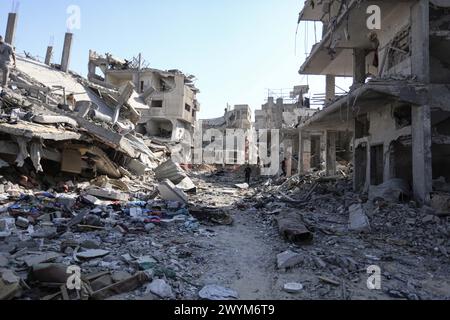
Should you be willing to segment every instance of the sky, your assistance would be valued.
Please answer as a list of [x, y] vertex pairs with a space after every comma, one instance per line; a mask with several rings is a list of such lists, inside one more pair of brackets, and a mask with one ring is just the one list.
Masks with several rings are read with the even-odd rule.
[[86, 77], [89, 49], [95, 50], [99, 53], [110, 53], [118, 57], [129, 59], [141, 53], [150, 67], [166, 70], [177, 69], [197, 77], [196, 86], [202, 91], [198, 98], [201, 105], [200, 118], [205, 119], [223, 116], [226, 105], [247, 104], [254, 110], [260, 108], [267, 98], [269, 89], [293, 88], [294, 85], [309, 84], [313, 93], [323, 93], [324, 81], [323, 77], [308, 77], [299, 75], [298, 71], [315, 40], [321, 31], [317, 29], [314, 37], [314, 25], [303, 23], [299, 26], [296, 40], [297, 18], [305, 0], [128, 0], [100, 1], [78, 0], [0, 0], [0, 34], [4, 33], [8, 12], [16, 10], [19, 15], [15, 44], [17, 53], [29, 52], [43, 61], [48, 44], [53, 44], [55, 49], [54, 62], [60, 63], [64, 35], [68, 30], [66, 21], [73, 21], [72, 11], [67, 10], [74, 5], [80, 8], [80, 28], [73, 24], [74, 41], [70, 68]]

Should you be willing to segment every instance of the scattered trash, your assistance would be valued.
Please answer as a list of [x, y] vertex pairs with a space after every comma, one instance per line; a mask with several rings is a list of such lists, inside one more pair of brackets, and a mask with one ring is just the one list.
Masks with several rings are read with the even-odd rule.
[[302, 291], [303, 289], [303, 285], [299, 283], [288, 283], [284, 285], [284, 291], [291, 294], [296, 294]]

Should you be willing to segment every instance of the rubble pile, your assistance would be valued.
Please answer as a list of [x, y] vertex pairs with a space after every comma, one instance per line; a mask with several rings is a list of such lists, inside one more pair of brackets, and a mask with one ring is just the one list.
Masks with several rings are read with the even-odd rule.
[[[180, 267], [176, 261], [167, 257], [160, 242], [162, 238], [173, 240], [179, 238], [180, 233], [199, 232], [199, 221], [192, 216], [184, 203], [158, 199], [153, 191], [143, 192], [138, 184], [134, 184], [135, 190], [141, 189], [138, 193], [119, 191], [111, 186], [127, 186], [123, 181], [104, 182], [110, 180], [104, 176], [88, 183], [72, 184], [67, 193], [45, 192], [35, 192], [16, 186], [12, 188], [6, 183], [6, 191], [15, 190], [15, 195], [2, 194], [0, 209], [0, 252], [1, 260], [0, 271], [4, 280], [0, 284], [0, 299], [15, 298], [68, 299], [102, 299], [122, 293], [127, 293], [150, 283], [150, 279], [159, 277], [177, 279]], [[83, 288], [81, 296], [73, 296], [74, 292], [67, 292], [66, 281], [70, 275], [65, 271], [71, 266], [79, 266], [83, 271]], [[103, 185], [112, 189], [99, 188], [95, 185]]]
[[46, 172], [56, 172], [93, 177], [99, 174], [116, 179], [126, 176], [143, 175], [148, 171], [157, 167], [165, 158], [168, 149], [134, 131], [140, 117], [139, 107], [145, 106], [134, 90], [134, 85], [130, 83], [116, 90], [96, 85], [74, 74], [66, 74], [48, 67], [38, 62], [23, 58], [18, 58], [18, 67], [12, 73], [11, 89], [2, 90], [0, 101], [0, 147], [1, 167], [15, 166], [25, 171]]
[[[183, 234], [203, 232], [197, 219], [191, 215], [185, 192], [195, 193], [196, 187], [182, 168], [171, 161], [166, 161], [170, 153], [170, 146], [136, 132], [135, 128], [140, 116], [138, 109], [142, 104], [131, 83], [120, 89], [109, 88], [92, 83], [75, 74], [66, 74], [27, 58], [18, 58], [18, 67], [12, 71], [10, 88], [2, 91], [0, 100], [0, 299], [39, 299], [56, 300], [83, 299], [105, 299], [122, 294], [154, 299], [174, 298], [180, 291], [167, 283], [182, 280], [195, 297], [198, 291], [184, 275], [184, 267], [175, 259], [179, 256], [189, 255], [184, 242], [172, 243]], [[79, 287], [70, 288], [71, 276], [78, 266], [81, 271]]]
[[[266, 223], [278, 228], [281, 236], [286, 242], [286, 252], [280, 253], [277, 264], [279, 270], [287, 270], [286, 278], [298, 281], [298, 272], [302, 272], [305, 283], [309, 290], [303, 292], [302, 298], [335, 299], [367, 298], [366, 269], [370, 265], [382, 266], [383, 288], [381, 297], [374, 294], [373, 298], [426, 299], [441, 299], [443, 293], [431, 289], [423, 284], [428, 275], [433, 271], [433, 279], [447, 279], [449, 274], [450, 226], [448, 214], [440, 214], [435, 209], [426, 206], [421, 208], [413, 201], [409, 201], [405, 194], [395, 181], [380, 187], [385, 193], [375, 190], [367, 194], [355, 194], [352, 190], [352, 181], [347, 177], [321, 177], [319, 173], [275, 181], [269, 181], [257, 188], [256, 193], [240, 202], [238, 207], [245, 212], [255, 214]], [[386, 194], [384, 199], [379, 194]]]

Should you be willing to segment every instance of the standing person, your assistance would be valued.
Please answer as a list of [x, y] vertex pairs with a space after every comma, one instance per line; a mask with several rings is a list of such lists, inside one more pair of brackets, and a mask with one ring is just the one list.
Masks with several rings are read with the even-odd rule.
[[69, 94], [66, 98], [67, 104], [68, 104], [71, 111], [74, 111], [75, 110], [76, 102], [77, 102], [75, 97], [73, 93]]
[[252, 172], [252, 170], [250, 166], [251, 165], [247, 165], [247, 167], [245, 169], [245, 179], [247, 184], [250, 185], [250, 181]]
[[7, 86], [9, 79], [10, 72], [11, 62], [13, 62], [13, 66], [16, 67], [16, 56], [14, 50], [12, 46], [4, 42], [4, 40], [2, 36], [0, 36], [0, 68], [2, 71], [2, 76], [3, 74], [1, 86], [4, 90]]
[[282, 177], [286, 177], [287, 175], [287, 160], [285, 157], [281, 164], [282, 173]]

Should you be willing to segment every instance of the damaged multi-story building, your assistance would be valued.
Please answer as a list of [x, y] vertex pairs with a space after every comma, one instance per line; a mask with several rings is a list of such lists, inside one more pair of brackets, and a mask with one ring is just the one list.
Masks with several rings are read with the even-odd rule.
[[[318, 164], [311, 159], [321, 158], [325, 164], [327, 175], [336, 174], [337, 152], [342, 134], [351, 134], [350, 159], [354, 166], [354, 188], [359, 192], [395, 179], [401, 179], [409, 184], [416, 200], [423, 205], [431, 201], [433, 189], [433, 179], [450, 180], [448, 157], [450, 150], [450, 92], [448, 88], [450, 81], [450, 0], [370, 1], [351, 0], [347, 1], [319, 0], [307, 0], [300, 14], [300, 21], [319, 21], [323, 23], [323, 39], [313, 46], [311, 53], [300, 69], [300, 74], [325, 76], [327, 101], [323, 110], [319, 112], [300, 126], [300, 141], [301, 159], [298, 170], [306, 173]], [[353, 76], [353, 84], [347, 96], [335, 98], [335, 77]], [[380, 29], [369, 29], [368, 19], [380, 19]], [[379, 17], [371, 15], [379, 12]]]
[[[197, 95], [200, 91], [194, 85], [195, 76], [187, 75], [178, 70], [171, 70], [165, 71], [143, 67], [140, 59], [129, 61], [116, 58], [109, 54], [100, 55], [90, 50], [89, 57], [89, 69], [88, 80], [115, 88], [119, 88], [130, 82], [137, 88], [140, 98], [144, 100], [146, 105], [145, 109], [138, 109], [142, 116], [136, 130], [142, 134], [177, 142], [188, 140], [192, 137], [198, 112], [200, 111], [200, 104], [197, 99]], [[97, 68], [101, 70], [102, 76], [96, 74]]]
[[209, 146], [218, 143], [216, 135], [223, 137], [223, 150], [216, 150], [215, 163], [220, 164], [240, 164], [250, 161], [250, 145], [253, 141], [252, 131], [254, 127], [252, 121], [252, 112], [250, 106], [246, 104], [240, 104], [233, 107], [227, 105], [224, 116], [217, 118], [200, 120], [201, 129], [198, 132], [211, 140], [202, 143], [204, 149]]
[[[298, 126], [307, 119], [311, 117], [317, 110], [311, 109], [308, 98], [305, 98], [309, 91], [309, 86], [305, 85], [296, 86], [288, 92], [282, 89], [276, 90], [269, 90], [269, 93], [266, 104], [262, 105], [262, 110], [255, 110], [255, 130], [279, 130], [280, 150], [281, 157], [287, 161], [287, 175], [291, 176], [292, 172], [297, 168], [299, 149], [299, 141]], [[268, 145], [271, 145], [272, 140], [268, 138]]]
[[236, 105], [232, 108], [229, 104], [226, 109], [223, 117], [216, 118], [212, 119], [205, 119], [201, 120], [202, 124], [204, 130], [213, 128], [218, 129], [239, 129], [248, 130], [252, 129], [252, 117], [250, 105], [242, 104], [240, 105]]

